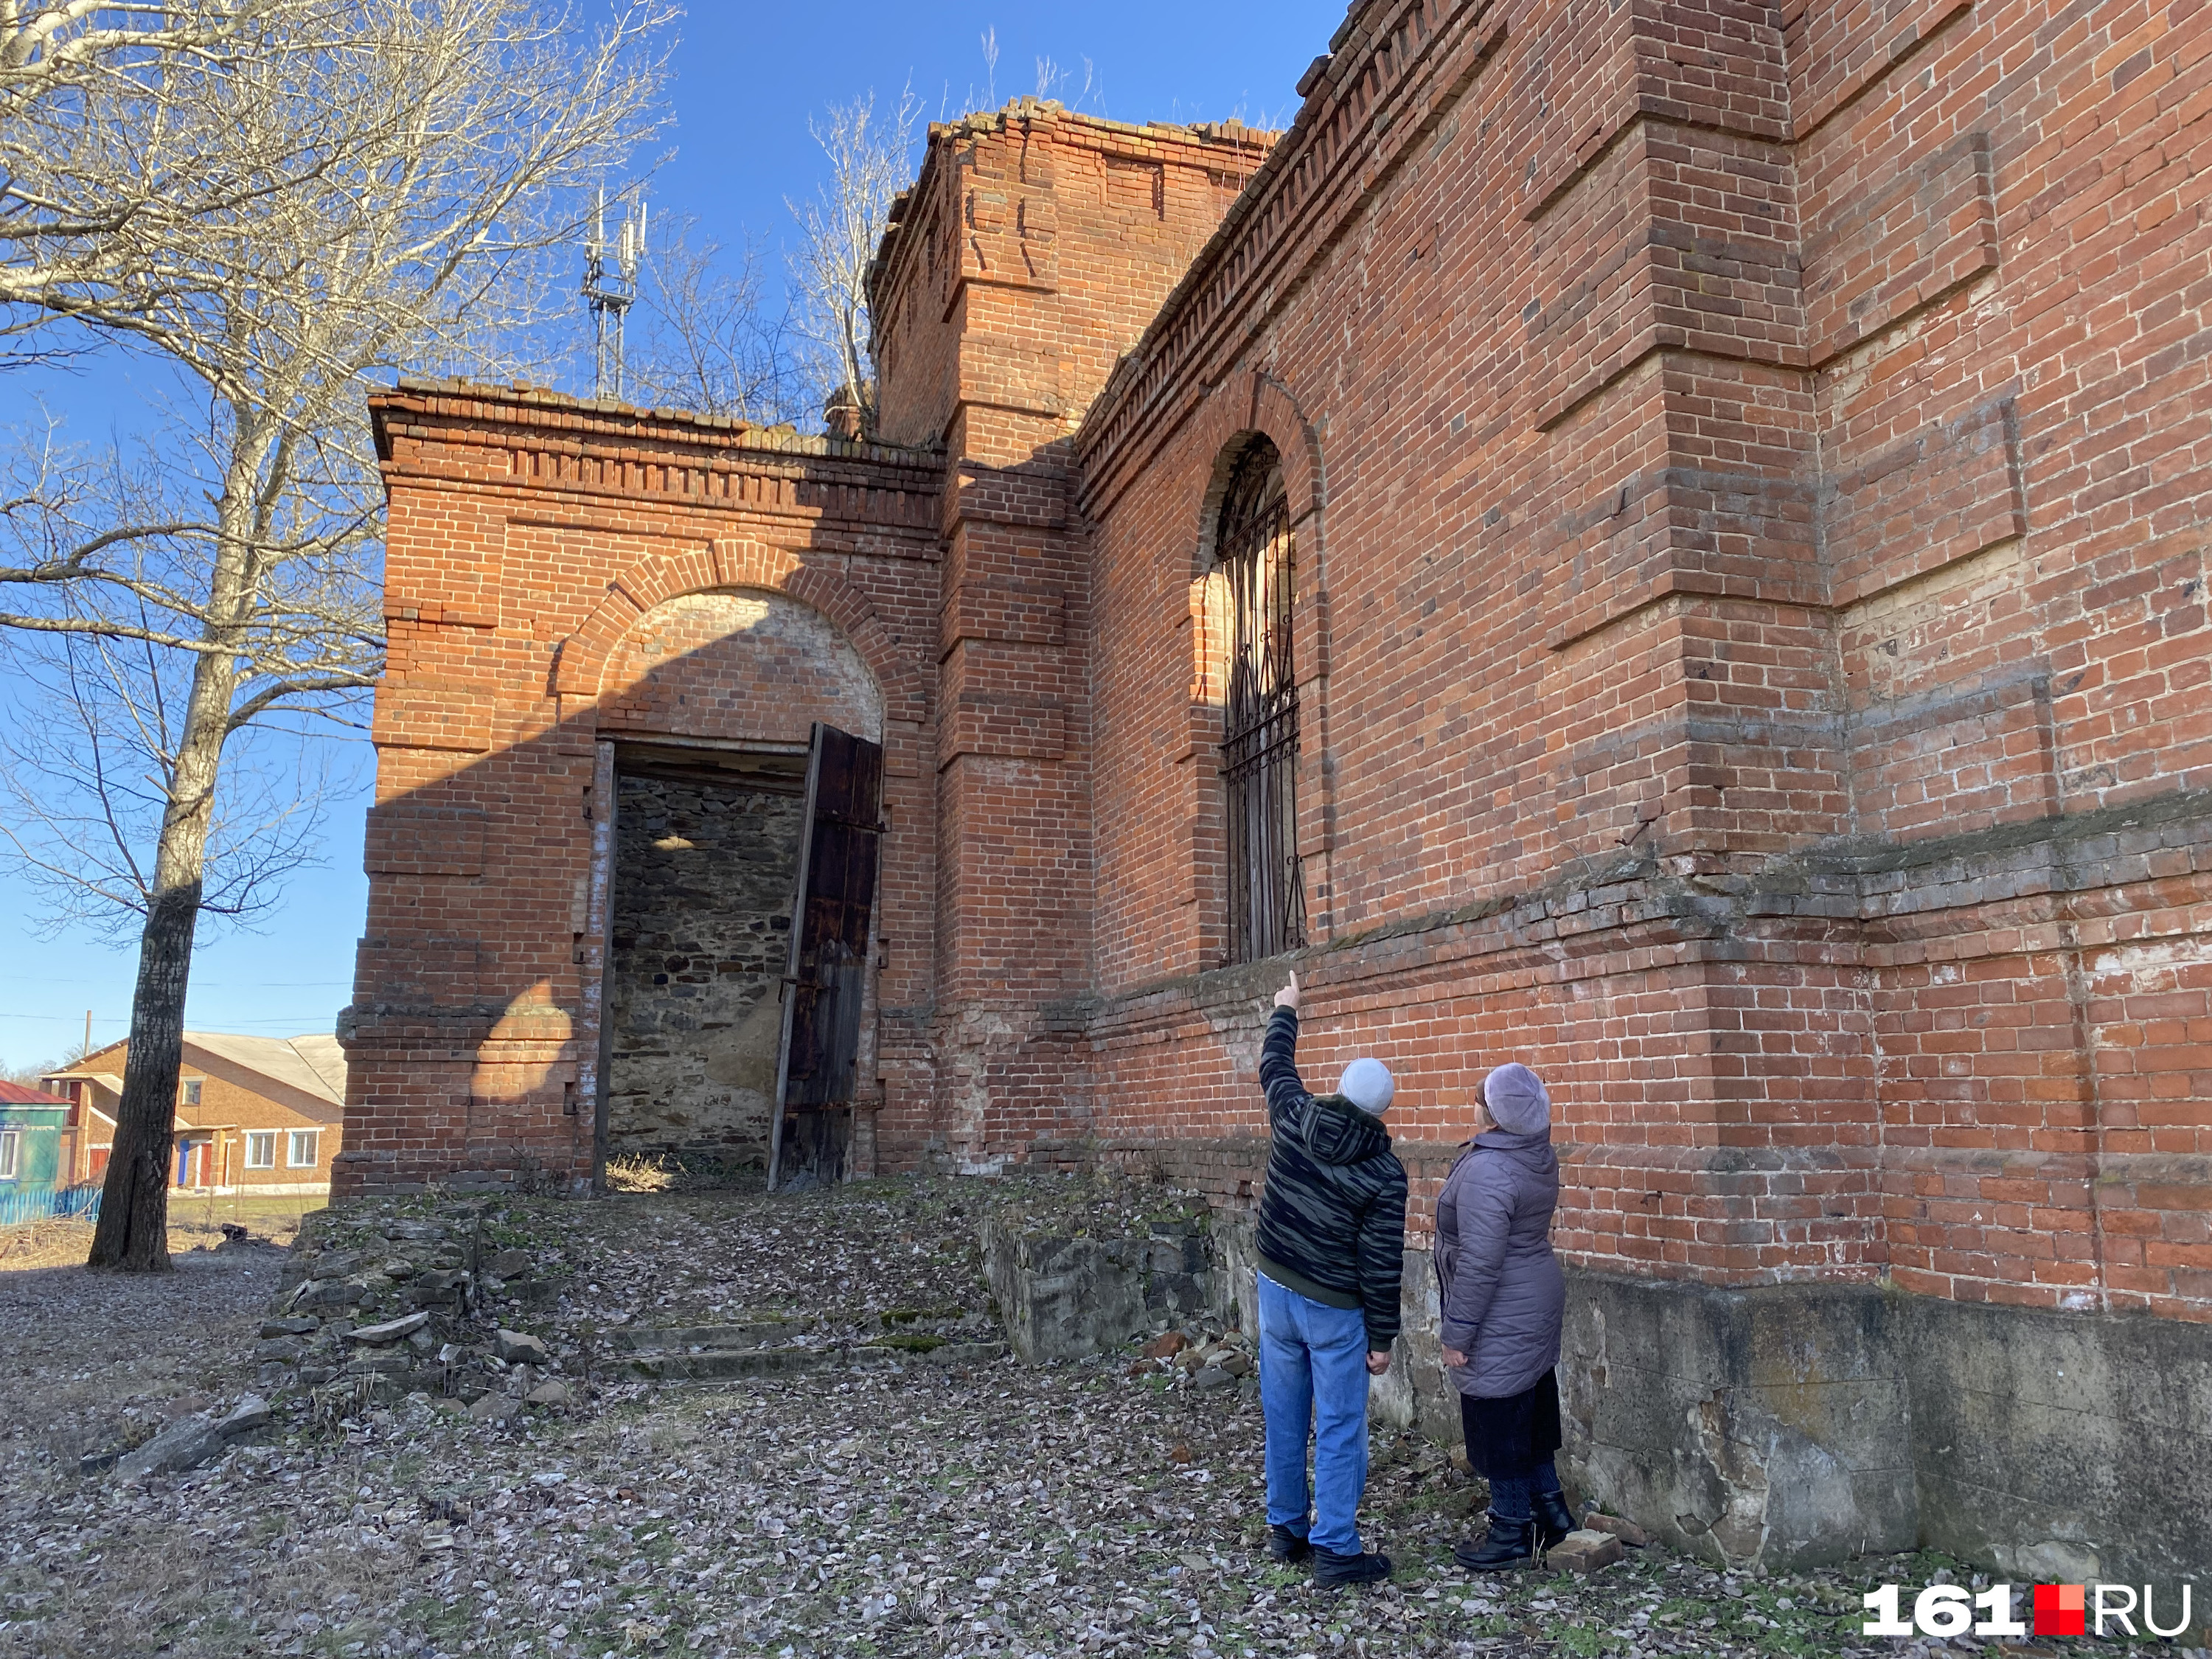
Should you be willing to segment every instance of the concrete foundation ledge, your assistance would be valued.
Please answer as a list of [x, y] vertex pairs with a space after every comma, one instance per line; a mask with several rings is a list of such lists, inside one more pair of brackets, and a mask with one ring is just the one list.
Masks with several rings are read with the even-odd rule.
[[2022, 1580], [2182, 1584], [2212, 1574], [2212, 1329], [2152, 1318], [1950, 1303], [1876, 1286], [1784, 1285], [1730, 1290], [1571, 1271], [1560, 1377], [1567, 1442], [1563, 1474], [1585, 1498], [1639, 1522], [1668, 1544], [1722, 1565], [1780, 1570], [1837, 1562], [1857, 1554], [1929, 1547]]
[[1895, 1326], [1911, 1385], [1921, 1540], [2025, 1581], [2157, 1583], [2162, 1589], [2194, 1580], [2200, 1613], [2212, 1625], [2212, 1327], [2139, 1315], [2110, 1316], [1898, 1297], [1906, 1316]]
[[995, 1306], [1015, 1352], [1028, 1364], [1042, 1364], [1119, 1351], [1153, 1330], [1199, 1320], [1214, 1304], [1214, 1249], [1206, 1233], [1204, 1207], [1193, 1203], [1175, 1212], [1121, 1226], [1079, 1212], [1027, 1213], [1012, 1206], [987, 1212], [980, 1228], [984, 1273]]
[[1566, 1441], [1563, 1476], [1589, 1501], [1637, 1521], [1668, 1546], [1730, 1567], [1781, 1569], [1834, 1563], [1860, 1553], [1909, 1550], [1918, 1541], [1910, 1395], [1894, 1302], [1873, 1287], [1792, 1285], [1731, 1291], [1571, 1271], [1560, 1379]]

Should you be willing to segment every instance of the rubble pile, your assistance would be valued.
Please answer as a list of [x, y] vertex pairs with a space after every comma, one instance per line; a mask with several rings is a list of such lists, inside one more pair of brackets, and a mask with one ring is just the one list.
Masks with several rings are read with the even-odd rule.
[[1250, 1338], [1240, 1330], [1193, 1334], [1178, 1328], [1169, 1328], [1143, 1345], [1127, 1371], [1132, 1377], [1163, 1372], [1182, 1380], [1191, 1390], [1202, 1394], [1237, 1387], [1255, 1396], [1258, 1386], [1256, 1355]]
[[483, 1420], [503, 1420], [523, 1406], [556, 1407], [572, 1403], [576, 1391], [564, 1373], [580, 1352], [573, 1343], [554, 1349], [541, 1336], [503, 1327], [498, 1316], [556, 1297], [565, 1275], [544, 1270], [529, 1248], [500, 1242], [507, 1215], [480, 1200], [466, 1200], [409, 1215], [372, 1205], [325, 1211], [307, 1222], [260, 1328], [254, 1355], [260, 1389], [278, 1399], [306, 1394], [317, 1417], [332, 1420], [417, 1395]]

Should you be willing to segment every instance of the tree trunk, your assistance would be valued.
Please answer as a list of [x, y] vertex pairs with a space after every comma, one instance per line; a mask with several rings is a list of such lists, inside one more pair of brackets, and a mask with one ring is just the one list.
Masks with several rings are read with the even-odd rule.
[[[166, 1224], [185, 1004], [216, 787], [239, 676], [237, 655], [228, 649], [198, 657], [161, 834], [134, 995], [123, 1093], [88, 1267], [143, 1273], [169, 1271]], [[238, 489], [236, 475], [218, 508], [227, 528], [213, 574], [212, 617], [244, 617], [253, 576], [239, 516], [251, 511], [252, 492]], [[204, 638], [234, 646], [244, 630], [235, 621], [206, 624]]]
[[154, 897], [143, 933], [124, 1088], [88, 1267], [130, 1272], [167, 1272], [170, 1267], [166, 1233], [167, 1200], [173, 1150], [174, 1114], [189, 969], [201, 887], [198, 882]]

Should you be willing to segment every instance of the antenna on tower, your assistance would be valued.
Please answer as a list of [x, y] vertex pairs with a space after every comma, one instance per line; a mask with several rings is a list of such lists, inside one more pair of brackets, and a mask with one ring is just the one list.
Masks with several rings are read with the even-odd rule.
[[636, 273], [644, 252], [647, 210], [641, 199], [636, 204], [634, 216], [629, 206], [617, 206], [620, 216], [615, 238], [610, 242], [605, 226], [606, 198], [602, 185], [586, 246], [585, 273], [581, 289], [595, 325], [595, 398], [622, 399], [624, 394], [625, 321], [627, 311], [636, 298]]

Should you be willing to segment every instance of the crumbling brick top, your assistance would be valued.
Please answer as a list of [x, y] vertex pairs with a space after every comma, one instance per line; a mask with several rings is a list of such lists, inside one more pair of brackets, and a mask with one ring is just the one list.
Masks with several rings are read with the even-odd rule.
[[1270, 130], [1249, 127], [1237, 120], [1182, 123], [1164, 121], [1122, 122], [1070, 109], [1057, 100], [1025, 96], [1012, 100], [1000, 109], [969, 112], [951, 122], [931, 123], [927, 134], [930, 141], [978, 136], [1003, 131], [1011, 120], [1054, 121], [1127, 138], [1221, 145], [1239, 149], [1270, 145], [1280, 134]]
[[371, 395], [369, 404], [383, 451], [385, 423], [395, 411], [432, 412], [477, 422], [540, 426], [580, 434], [617, 434], [638, 441], [665, 440], [793, 455], [907, 462], [938, 459], [939, 450], [799, 433], [789, 422], [773, 425], [666, 407], [638, 407], [605, 398], [584, 398], [523, 383], [502, 386], [464, 380], [403, 374], [392, 390]]

